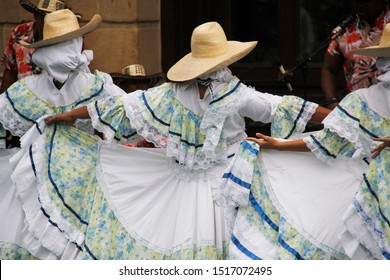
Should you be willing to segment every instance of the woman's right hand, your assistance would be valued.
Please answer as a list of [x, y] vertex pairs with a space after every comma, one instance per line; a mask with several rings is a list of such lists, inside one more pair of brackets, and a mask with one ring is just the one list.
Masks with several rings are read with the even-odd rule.
[[381, 141], [382, 143], [380, 144], [371, 151], [372, 154], [372, 158], [375, 159], [381, 152], [381, 151], [387, 147], [390, 147], [390, 138], [373, 138], [374, 141]]

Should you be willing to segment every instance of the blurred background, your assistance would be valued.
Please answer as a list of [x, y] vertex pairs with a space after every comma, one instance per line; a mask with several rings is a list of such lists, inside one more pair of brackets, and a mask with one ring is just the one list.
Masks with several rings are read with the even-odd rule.
[[[222, 25], [229, 40], [251, 41], [256, 40], [260, 42], [253, 52], [244, 59], [230, 66], [234, 74], [260, 91], [283, 95], [294, 94], [319, 103], [324, 100], [320, 85], [320, 71], [325, 50], [322, 46], [332, 31], [349, 13], [349, 1], [331, 0], [186, 0], [69, 0], [67, 2], [74, 12], [82, 14], [81, 23], [89, 21], [96, 12], [103, 16], [103, 23], [98, 30], [86, 36], [86, 48], [94, 50], [94, 60], [90, 67], [109, 73], [118, 72], [125, 66], [134, 63], [143, 64], [149, 74], [165, 72], [178, 60], [190, 51], [190, 40], [192, 31], [197, 25], [209, 21], [217, 21]], [[18, 0], [0, 0], [0, 48], [2, 52], [10, 34], [14, 27], [20, 23], [32, 20], [32, 15], [21, 7]], [[290, 79], [293, 91], [289, 92], [285, 84], [279, 80], [280, 71], [277, 64], [282, 64], [286, 70], [293, 69], [293, 75]], [[343, 88], [343, 77], [341, 72], [339, 86]], [[0, 65], [0, 79], [3, 70]]]

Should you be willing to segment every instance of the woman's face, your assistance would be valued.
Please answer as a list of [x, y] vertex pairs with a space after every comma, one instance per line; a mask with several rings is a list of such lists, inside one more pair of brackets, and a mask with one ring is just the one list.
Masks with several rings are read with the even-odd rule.
[[359, 17], [361, 19], [366, 21], [370, 23], [373, 23], [376, 18], [385, 10], [385, 0], [353, 0], [353, 6], [354, 10]]

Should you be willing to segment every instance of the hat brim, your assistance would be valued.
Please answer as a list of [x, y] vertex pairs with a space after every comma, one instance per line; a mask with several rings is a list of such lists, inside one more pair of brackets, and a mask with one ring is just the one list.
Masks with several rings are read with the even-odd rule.
[[58, 43], [64, 42], [81, 36], [91, 32], [95, 30], [99, 25], [102, 21], [101, 15], [95, 14], [91, 20], [86, 24], [80, 28], [74, 31], [67, 33], [63, 35], [48, 39], [39, 41], [32, 43], [31, 44], [24, 41], [17, 42], [27, 48], [38, 48], [51, 45]]
[[149, 85], [149, 86], [153, 86], [157, 84], [158, 82], [164, 78], [163, 74], [161, 73], [156, 74], [152, 75], [144, 76], [133, 76], [127, 75], [120, 73], [110, 73], [110, 75], [112, 78], [114, 83], [117, 84], [127, 80], [140, 81], [147, 81]]
[[390, 47], [371, 46], [366, 48], [353, 50], [351, 52], [354, 54], [367, 56], [380, 57], [390, 57]]
[[257, 41], [250, 42], [228, 41], [227, 44], [227, 51], [220, 55], [215, 57], [207, 58], [196, 58], [190, 53], [185, 56], [181, 59], [174, 65], [170, 68], [167, 74], [167, 78], [172, 81], [177, 82], [188, 81], [215, 71], [227, 66], [239, 60], [244, 57], [254, 49], [257, 45]]
[[33, 13], [34, 14], [39, 14], [44, 15], [47, 13], [41, 10], [34, 4], [27, 0], [20, 0], [19, 3], [23, 8], [29, 12]]

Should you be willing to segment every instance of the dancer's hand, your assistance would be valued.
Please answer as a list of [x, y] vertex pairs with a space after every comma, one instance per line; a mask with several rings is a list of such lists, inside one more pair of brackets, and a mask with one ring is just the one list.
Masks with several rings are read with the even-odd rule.
[[372, 159], [373, 157], [374, 159], [379, 155], [381, 151], [387, 147], [390, 147], [390, 138], [373, 138], [374, 141], [381, 141], [382, 143], [380, 144], [371, 151], [372, 155]]
[[278, 150], [281, 143], [274, 138], [270, 136], [264, 135], [260, 133], [256, 133], [256, 137], [258, 138], [250, 137], [246, 138], [246, 140], [255, 142], [262, 148], [269, 149], [273, 149]]

